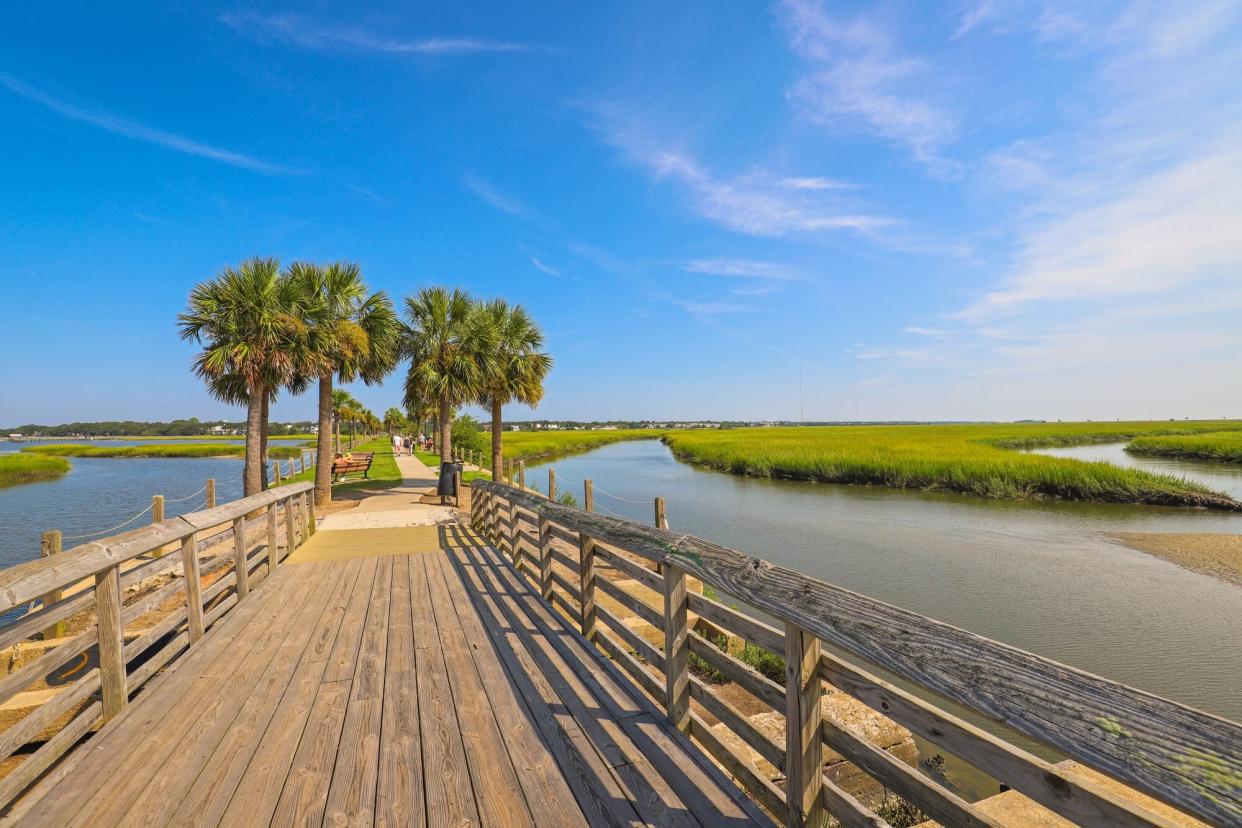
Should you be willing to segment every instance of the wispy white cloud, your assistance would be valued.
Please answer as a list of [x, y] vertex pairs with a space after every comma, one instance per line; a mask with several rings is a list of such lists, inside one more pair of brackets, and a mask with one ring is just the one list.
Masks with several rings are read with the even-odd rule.
[[598, 118], [596, 125], [602, 137], [622, 152], [632, 162], [646, 169], [657, 178], [677, 184], [686, 195], [694, 211], [704, 218], [732, 230], [750, 235], [776, 237], [799, 234], [803, 235], [849, 231], [866, 234], [897, 223], [894, 219], [851, 209], [823, 191], [823, 187], [789, 188], [787, 180], [761, 168], [740, 175], [730, 176], [716, 174], [689, 152], [663, 142], [648, 131], [641, 117], [616, 105], [594, 107]]
[[266, 175], [292, 175], [301, 174], [297, 170], [263, 161], [247, 155], [196, 141], [181, 135], [156, 128], [97, 109], [69, 102], [40, 90], [6, 74], [0, 74], [0, 84], [16, 95], [38, 104], [68, 119], [84, 123], [117, 135], [152, 144], [177, 152], [204, 158]]
[[903, 328], [904, 333], [936, 339], [942, 339], [947, 338], [948, 332], [942, 329], [910, 325]]
[[560, 270], [554, 267], [548, 265], [543, 262], [537, 257], [531, 255], [530, 260], [531, 264], [538, 270], [546, 274], [560, 277], [562, 274]]
[[813, 177], [786, 177], [779, 182], [783, 187], [793, 190], [840, 190], [857, 189], [859, 185], [849, 182], [817, 176]]
[[228, 26], [251, 36], [281, 40], [302, 48], [311, 50], [352, 49], [385, 53], [439, 56], [524, 52], [539, 48], [532, 44], [471, 37], [437, 37], [414, 39], [394, 38], [353, 26], [340, 26], [321, 23], [298, 14], [290, 13], [266, 15], [254, 11], [222, 14], [221, 19]]
[[788, 281], [800, 280], [804, 278], [801, 273], [787, 265], [781, 263], [743, 259], [732, 259], [718, 258], [694, 260], [683, 263], [681, 268], [688, 272], [712, 275]]
[[677, 300], [673, 303], [697, 317], [707, 318], [725, 314], [733, 314], [751, 312], [757, 309], [752, 305], [715, 300], [711, 301]]
[[928, 97], [930, 66], [923, 60], [900, 53], [892, 34], [877, 21], [863, 16], [847, 19], [830, 18], [820, 0], [784, 0], [780, 6], [780, 19], [789, 35], [791, 47], [804, 63], [805, 73], [793, 84], [789, 95], [801, 104], [807, 117], [832, 129], [860, 131], [876, 135], [907, 149], [915, 158], [937, 172], [947, 172], [955, 166], [941, 157], [940, 149], [956, 132], [955, 118]]
[[498, 191], [487, 181], [473, 174], [467, 174], [463, 179], [463, 183], [466, 188], [486, 203], [503, 212], [520, 217], [529, 217], [531, 214], [528, 208], [520, 202]]

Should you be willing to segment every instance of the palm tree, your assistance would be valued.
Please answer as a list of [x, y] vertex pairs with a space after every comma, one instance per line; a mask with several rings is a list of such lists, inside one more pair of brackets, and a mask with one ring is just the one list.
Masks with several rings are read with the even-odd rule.
[[281, 277], [278, 261], [270, 258], [252, 258], [236, 268], [226, 267], [217, 277], [194, 286], [185, 311], [177, 317], [181, 338], [203, 344], [203, 349], [194, 359], [194, 371], [210, 385], [221, 382], [235, 400], [244, 396], [247, 409], [246, 445], [243, 481], [245, 496], [261, 491], [265, 475], [262, 447], [265, 425], [262, 409], [281, 386], [295, 379], [302, 367], [306, 329], [301, 319], [300, 300], [290, 281]]
[[404, 403], [410, 410], [418, 410], [433, 400], [438, 412], [441, 461], [449, 462], [452, 456], [451, 425], [454, 408], [479, 396], [485, 379], [493, 370], [496, 335], [473, 300], [463, 290], [429, 287], [406, 299], [404, 331], [400, 353], [411, 360], [404, 386]]
[[332, 418], [335, 428], [335, 451], [339, 454], [341, 441], [340, 432], [342, 422], [353, 422], [361, 409], [361, 405], [349, 392], [342, 389], [336, 389], [331, 392]]
[[494, 480], [500, 480], [503, 473], [502, 438], [502, 406], [515, 401], [534, 407], [543, 397], [543, 382], [552, 365], [552, 357], [540, 351], [544, 341], [543, 333], [521, 305], [510, 305], [500, 298], [486, 304], [482, 311], [487, 323], [496, 333], [495, 351], [490, 372], [477, 402], [491, 410], [492, 475]]
[[391, 437], [407, 427], [407, 420], [398, 407], [390, 407], [385, 413], [383, 423], [385, 429]]
[[[318, 412], [319, 429], [317, 443], [318, 463], [316, 471], [315, 498], [317, 505], [331, 502], [332, 426], [335, 408], [334, 378], [347, 383], [361, 378], [367, 384], [380, 381], [395, 366], [400, 326], [391, 302], [383, 291], [368, 294], [357, 264], [338, 262], [325, 267], [306, 263], [296, 263], [290, 267], [290, 275], [305, 298], [307, 312], [309, 347], [317, 359], [315, 374], [319, 387]], [[339, 451], [339, 425], [336, 444]]]

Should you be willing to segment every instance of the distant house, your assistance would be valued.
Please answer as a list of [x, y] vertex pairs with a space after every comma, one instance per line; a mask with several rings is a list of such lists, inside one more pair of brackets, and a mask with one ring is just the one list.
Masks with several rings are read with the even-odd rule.
[[212, 435], [219, 436], [225, 435], [230, 431], [221, 425], [215, 425], [208, 429], [208, 433]]

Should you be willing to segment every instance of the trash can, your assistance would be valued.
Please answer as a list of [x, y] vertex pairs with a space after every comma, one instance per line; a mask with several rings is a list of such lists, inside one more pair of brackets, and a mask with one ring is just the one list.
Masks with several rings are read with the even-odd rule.
[[462, 464], [458, 462], [449, 462], [440, 464], [440, 474], [436, 493], [442, 497], [457, 497], [456, 482], [462, 471]]

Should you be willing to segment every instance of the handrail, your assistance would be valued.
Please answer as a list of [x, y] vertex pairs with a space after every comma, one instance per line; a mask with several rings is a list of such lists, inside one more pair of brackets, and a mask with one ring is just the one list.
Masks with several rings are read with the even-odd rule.
[[115, 565], [182, 540], [198, 531], [216, 526], [295, 495], [312, 490], [314, 486], [309, 480], [272, 489], [212, 508], [185, 514], [158, 524], [147, 525], [121, 534], [72, 547], [56, 555], [30, 561], [0, 571], [0, 613], [24, 605], [52, 591], [75, 583]]
[[[571, 507], [499, 482], [474, 481], [474, 492], [482, 500], [502, 499], [534, 514], [541, 525], [552, 521], [578, 533], [584, 541], [601, 541], [661, 565], [665, 572], [685, 573], [786, 623], [786, 654], [804, 652], [790, 646], [788, 630], [816, 637], [933, 692], [971, 708], [1180, 809], [1217, 824], [1237, 824], [1242, 818], [1242, 725], [1179, 704], [850, 591], [797, 572], [687, 534], [679, 534]], [[496, 520], [495, 506], [480, 505], [477, 513], [485, 523]]]
[[[33, 784], [50, 785], [58, 770], [49, 771], [68, 752], [80, 749], [81, 738], [125, 709], [133, 692], [203, 638], [206, 630], [244, 600], [253, 586], [275, 574], [277, 566], [315, 531], [313, 483], [299, 482], [74, 547], [66, 551], [0, 571], [0, 612], [40, 598], [42, 609], [0, 624], [0, 643], [9, 648], [41, 632], [44, 644], [0, 679], [0, 702], [6, 702], [28, 687], [41, 687], [47, 676], [91, 650], [98, 653], [98, 667], [77, 675], [49, 698], [32, 705], [35, 709], [0, 733], [0, 760], [6, 760], [30, 742], [42, 741], [0, 780], [0, 809], [10, 808]], [[64, 622], [92, 610], [86, 629], [64, 638]], [[74, 712], [74, 705], [98, 692], [99, 699]], [[84, 588], [65, 598], [63, 589], [79, 584]], [[125, 628], [144, 616], [146, 620], [138, 630]], [[151, 561], [133, 561], [151, 552]], [[254, 512], [263, 512], [262, 518], [246, 519]], [[139, 585], [136, 595], [125, 589]]]

